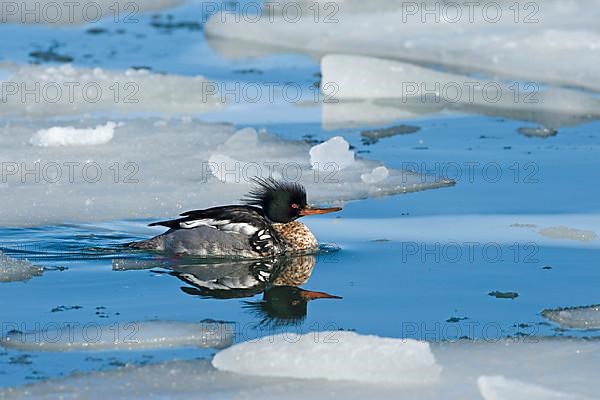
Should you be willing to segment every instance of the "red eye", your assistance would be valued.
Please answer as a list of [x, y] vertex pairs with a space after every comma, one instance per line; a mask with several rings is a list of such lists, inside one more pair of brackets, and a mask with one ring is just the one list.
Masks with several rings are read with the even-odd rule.
[[299, 208], [299, 205], [294, 203], [294, 204], [291, 205], [292, 208], [297, 209]]

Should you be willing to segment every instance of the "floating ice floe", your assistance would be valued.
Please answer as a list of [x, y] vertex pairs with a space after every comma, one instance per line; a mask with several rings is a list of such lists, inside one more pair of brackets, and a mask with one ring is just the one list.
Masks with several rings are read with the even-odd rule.
[[592, 305], [594, 306], [551, 309], [542, 311], [542, 316], [558, 324], [563, 328], [568, 329], [600, 329], [600, 305]]
[[[401, 2], [394, 2], [395, 8], [378, 1], [357, 12], [342, 12], [348, 8], [340, 6], [341, 12], [320, 13], [317, 18], [314, 11], [290, 15], [293, 10], [280, 15], [268, 12], [260, 18], [243, 18], [228, 11], [210, 17], [204, 29], [208, 37], [244, 41], [302, 51], [313, 54], [343, 53], [400, 59], [413, 62], [438, 64], [454, 70], [481, 71], [513, 78], [549, 82], [559, 85], [578, 86], [596, 90], [600, 89], [600, 71], [596, 67], [600, 62], [600, 33], [597, 22], [600, 12], [596, 0], [570, 1], [549, 0], [539, 7], [524, 0], [517, 2], [479, 2], [473, 8], [463, 3], [423, 2], [408, 4], [416, 9], [412, 12]], [[432, 5], [437, 7], [436, 12], [425, 15], [425, 8], [432, 9]]]
[[33, 277], [42, 275], [43, 271], [42, 267], [32, 265], [29, 261], [13, 259], [0, 251], [0, 282], [4, 282], [27, 281]]
[[[267, 400], [284, 398], [293, 400], [318, 399], [382, 399], [465, 400], [566, 399], [579, 400], [596, 398], [600, 385], [596, 378], [600, 362], [597, 356], [600, 346], [599, 341], [534, 338], [507, 339], [495, 341], [464, 341], [433, 343], [406, 341], [397, 338], [391, 341], [406, 344], [400, 358], [391, 357], [402, 346], [394, 347], [393, 353], [381, 352], [386, 347], [383, 337], [357, 335], [353, 341], [354, 347], [348, 349], [335, 343], [324, 343], [324, 333], [310, 333], [321, 339], [305, 342], [269, 342], [269, 337], [250, 343], [227, 349], [214, 358], [215, 363], [229, 350], [238, 352], [244, 370], [253, 374], [240, 374], [216, 369], [206, 360], [180, 361], [120, 368], [115, 370], [73, 375], [62, 379], [49, 379], [22, 387], [0, 389], [0, 395], [14, 399], [55, 398], [65, 396], [93, 399], [119, 398], [142, 399], [152, 396], [160, 398], [261, 399]], [[267, 346], [273, 346], [274, 351], [266, 354], [272, 365], [260, 358], [246, 362], [254, 354]], [[381, 370], [381, 377], [396, 379], [392, 382], [365, 382], [375, 370]], [[326, 367], [336, 368], [335, 376], [344, 375], [348, 380], [329, 380], [330, 374]], [[434, 359], [433, 368], [441, 371], [435, 380], [429, 380], [434, 374], [424, 361]], [[277, 365], [281, 365], [291, 376], [271, 376], [278, 373]], [[235, 368], [239, 361], [232, 358], [226, 361]], [[260, 376], [261, 367], [270, 376]], [[344, 339], [346, 332], [334, 332]], [[320, 371], [325, 375], [315, 377], [315, 371]], [[301, 353], [300, 349], [306, 349], [308, 354]], [[315, 353], [311, 348], [323, 349]], [[416, 368], [406, 371], [408, 365]]]
[[366, 383], [380, 383], [404, 386], [430, 384], [438, 381], [441, 368], [437, 364], [428, 343], [407, 339], [394, 339], [359, 335], [354, 332], [315, 332], [302, 335], [291, 333], [266, 337], [257, 341], [241, 343], [220, 352], [213, 359], [213, 366], [220, 370], [251, 375], [311, 379], [345, 380]]
[[[0, 188], [3, 201], [12, 206], [0, 208], [0, 225], [17, 226], [84, 221], [88, 222], [137, 218], [164, 218], [173, 217], [184, 211], [237, 202], [250, 188], [254, 176], [283, 178], [305, 184], [311, 203], [328, 203], [452, 186], [453, 182], [389, 168], [389, 177], [377, 182], [367, 184], [360, 176], [383, 164], [376, 161], [354, 158], [354, 151], [345, 150], [344, 169], [314, 170], [311, 164], [310, 145], [303, 141], [285, 140], [263, 131], [258, 132], [252, 128], [236, 131], [231, 125], [209, 124], [186, 118], [175, 119], [131, 119], [115, 129], [115, 136], [107, 143], [82, 146], [38, 147], [27, 143], [38, 131], [50, 128], [57, 132], [73, 132], [99, 125], [106, 126], [103, 120], [87, 119], [56, 122], [35, 120], [9, 123], [0, 127], [0, 157], [5, 186]], [[319, 155], [319, 161], [341, 162], [337, 153]], [[59, 135], [58, 140], [40, 140], [40, 144], [57, 144], [67, 140]], [[342, 138], [339, 143], [349, 145]], [[17, 161], [13, 155], [20, 154]]]
[[[407, 118], [412, 119], [420, 116], [453, 113], [480, 114], [505, 117], [543, 124], [545, 131], [528, 129], [521, 131], [529, 136], [550, 136], [553, 128], [585, 122], [600, 117], [600, 99], [579, 91], [560, 89], [541, 89], [538, 85], [527, 83], [516, 83], [477, 79], [468, 76], [448, 73], [398, 61], [370, 57], [346, 55], [328, 55], [322, 59], [322, 91], [326, 94], [328, 85], [335, 82], [335, 98], [338, 102], [327, 101], [323, 105], [323, 125], [333, 127], [344, 124], [344, 117], [352, 124], [358, 122], [371, 123], [380, 114], [383, 122]], [[361, 110], [356, 103], [370, 105]], [[382, 109], [374, 116], [372, 108]], [[348, 106], [352, 111], [344, 112]]]
[[160, 74], [144, 70], [135, 70], [115, 71], [98, 68], [85, 68], [64, 64], [60, 66], [42, 66], [32, 65], [20, 66], [10, 63], [0, 63], [1, 88], [0, 99], [1, 103], [0, 116], [56, 117], [54, 116], [105, 112], [120, 113], [135, 112], [173, 114], [190, 114], [199, 113], [220, 108], [222, 104], [220, 99], [206, 92], [206, 79], [200, 76], [191, 77]]
[[223, 348], [231, 345], [233, 340], [233, 330], [232, 325], [227, 323], [213, 322], [190, 323], [173, 321], [141, 321], [137, 322], [121, 322], [117, 324], [103, 325], [92, 323], [70, 325], [66, 324], [61, 328], [49, 328], [42, 331], [28, 332], [11, 331], [4, 337], [0, 339], [0, 346], [27, 351], [89, 351], [112, 350], [136, 350], [192, 346], [206, 348]]
[[115, 128], [117, 124], [113, 122], [108, 122], [104, 125], [99, 125], [94, 128], [82, 129], [78, 129], [71, 126], [63, 127], [54, 127], [40, 130], [30, 139], [30, 143], [35, 146], [41, 147], [80, 146], [93, 146], [107, 143], [113, 138]]
[[7, 23], [42, 24], [59, 27], [69, 25], [76, 25], [99, 21], [103, 19], [110, 18], [116, 21], [124, 21], [130, 23], [139, 22], [139, 13], [159, 10], [172, 7], [181, 4], [184, 0], [86, 0], [75, 2], [64, 2], [49, 0], [22, 0], [17, 2], [11, 1], [0, 1], [2, 12], [0, 22]]

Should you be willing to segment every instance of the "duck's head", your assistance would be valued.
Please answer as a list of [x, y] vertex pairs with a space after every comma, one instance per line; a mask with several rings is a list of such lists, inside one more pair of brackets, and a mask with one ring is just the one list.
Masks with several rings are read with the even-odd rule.
[[340, 211], [340, 207], [324, 208], [319, 208], [308, 205], [307, 201], [305, 188], [300, 184], [293, 182], [278, 181], [272, 178], [253, 178], [256, 185], [243, 200], [245, 204], [257, 206], [261, 207], [269, 220], [276, 223], [287, 223], [295, 220], [303, 216], [321, 214]]

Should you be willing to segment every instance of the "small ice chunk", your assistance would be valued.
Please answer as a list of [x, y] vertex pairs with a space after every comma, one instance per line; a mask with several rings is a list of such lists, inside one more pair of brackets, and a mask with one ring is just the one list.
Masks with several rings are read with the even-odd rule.
[[592, 241], [597, 239], [597, 235], [595, 231], [577, 229], [564, 226], [556, 226], [554, 227], [549, 227], [541, 229], [539, 233], [543, 236], [555, 239], [563, 239], [580, 241], [585, 242]]
[[588, 398], [579, 395], [561, 392], [546, 388], [538, 385], [526, 383], [519, 381], [505, 378], [504, 376], [480, 376], [477, 381], [480, 392], [484, 400], [583, 400]]
[[43, 271], [43, 267], [33, 266], [28, 260], [19, 260], [11, 258], [0, 251], [0, 282], [4, 282], [27, 281], [33, 277], [41, 275]]
[[291, 333], [265, 337], [255, 341], [241, 343], [217, 353], [212, 362], [215, 368], [226, 371], [250, 375], [312, 379], [344, 380], [368, 383], [382, 383], [407, 386], [429, 384], [438, 381], [441, 370], [430, 349], [430, 343], [408, 339], [397, 339], [366, 335], [362, 335], [352, 332], [333, 331], [331, 332], [314, 332], [301, 335]]
[[331, 138], [325, 142], [314, 146], [309, 150], [310, 158], [310, 162], [313, 169], [320, 170], [325, 170], [334, 165], [337, 170], [341, 170], [352, 165], [355, 161], [355, 157], [354, 153], [350, 148], [349, 144], [342, 136], [337, 136]]
[[11, 331], [4, 337], [0, 339], [0, 346], [28, 351], [35, 351], [134, 350], [194, 346], [205, 348], [223, 348], [231, 345], [233, 340], [233, 329], [230, 324], [217, 322], [187, 323], [175, 321], [142, 321], [140, 322], [122, 322], [108, 325], [88, 324], [66, 325], [62, 328], [46, 329], [42, 332], [29, 332]]
[[371, 172], [367, 173], [361, 174], [361, 180], [368, 184], [374, 184], [382, 181], [386, 179], [389, 175], [389, 170], [384, 166], [375, 167]]
[[68, 147], [75, 146], [92, 146], [105, 144], [111, 141], [114, 135], [114, 128], [120, 125], [114, 122], [108, 122], [104, 125], [99, 125], [94, 128], [83, 129], [79, 129], [72, 126], [60, 127], [54, 127], [39, 130], [30, 140], [30, 144], [39, 147], [55, 147], [64, 146]]
[[586, 329], [600, 329], [600, 305], [592, 305], [594, 306], [568, 308], [550, 309], [542, 311], [542, 316], [558, 324], [563, 328]]

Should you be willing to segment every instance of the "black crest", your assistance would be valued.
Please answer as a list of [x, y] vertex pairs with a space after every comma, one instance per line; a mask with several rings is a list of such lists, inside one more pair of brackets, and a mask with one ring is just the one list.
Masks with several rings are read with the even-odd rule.
[[256, 177], [252, 180], [257, 184], [242, 200], [245, 204], [261, 207], [266, 215], [271, 221], [281, 223], [286, 223], [294, 220], [300, 216], [299, 212], [306, 207], [307, 203], [305, 187], [295, 182], [278, 181], [271, 177], [267, 178]]

